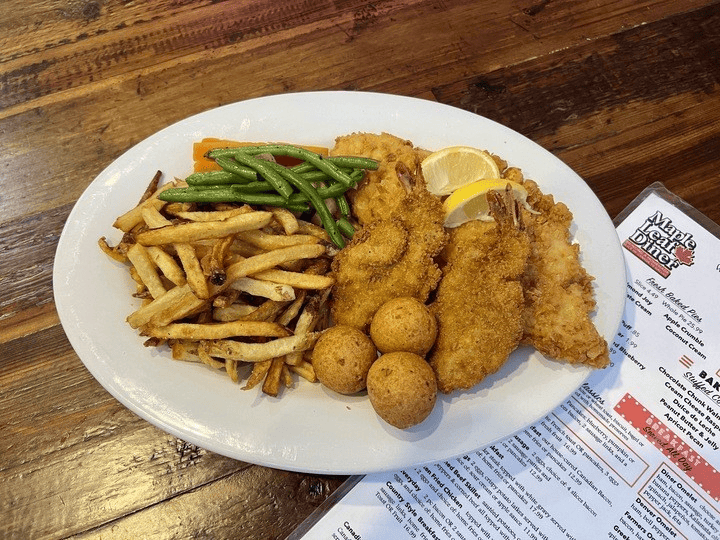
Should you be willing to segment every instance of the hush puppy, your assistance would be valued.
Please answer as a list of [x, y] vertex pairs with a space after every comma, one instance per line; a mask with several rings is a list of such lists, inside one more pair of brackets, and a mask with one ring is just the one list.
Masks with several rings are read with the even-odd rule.
[[312, 364], [319, 381], [332, 390], [341, 394], [352, 394], [365, 389], [368, 370], [377, 358], [377, 350], [370, 338], [361, 331], [353, 327], [342, 325], [336, 325], [324, 331], [316, 343], [312, 355]]
[[370, 329], [370, 336], [380, 352], [385, 353], [403, 351], [425, 356], [432, 347], [437, 336], [437, 323], [435, 317], [424, 303], [412, 297], [398, 297], [388, 301], [381, 306], [372, 319]]
[[400, 429], [404, 429], [418, 424], [427, 418], [435, 405], [437, 393], [437, 385], [434, 372], [428, 363], [419, 355], [407, 352], [391, 352], [383, 355], [372, 364], [367, 377], [367, 390], [371, 404], [378, 415], [388, 423]]

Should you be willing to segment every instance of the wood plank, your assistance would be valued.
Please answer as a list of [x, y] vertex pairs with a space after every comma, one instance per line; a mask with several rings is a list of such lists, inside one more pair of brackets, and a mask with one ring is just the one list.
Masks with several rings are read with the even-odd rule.
[[0, 251], [3, 255], [0, 259], [0, 287], [4, 293], [0, 297], [0, 343], [18, 336], [19, 328], [13, 328], [20, 322], [14, 318], [25, 310], [34, 310], [37, 316], [45, 318], [48, 312], [48, 304], [53, 309], [52, 277], [54, 256], [63, 226], [71, 209], [71, 205], [66, 205], [56, 208], [51, 208], [41, 213], [0, 224]]
[[[131, 3], [120, 10], [103, 10], [101, 4], [91, 2], [85, 6], [86, 16], [78, 9], [41, 10], [28, 14], [21, 9], [5, 8], [8, 15], [9, 46], [5, 57], [7, 74], [0, 92], [0, 110], [70, 89], [105, 84], [110, 78], [131, 76], [139, 69], [159, 70], [175, 62], [198, 63], [197, 53], [205, 51], [208, 58], [254, 54], [287, 40], [293, 40], [293, 45], [317, 39], [317, 32], [333, 31], [333, 35], [318, 58], [377, 58], [398, 42], [397, 32], [402, 32], [413, 44], [408, 59], [430, 58], [433, 70], [460, 55], [470, 59], [482, 59], [489, 68], [521, 61], [529, 54], [538, 55], [611, 32], [656, 20], [678, 10], [677, 3], [669, 0], [617, 1], [611, 12], [603, 2], [590, 3], [579, 0], [557, 3], [524, 1], [519, 5], [504, 3], [489, 9], [485, 3], [390, 0], [369, 4], [356, 0], [341, 3], [309, 4], [297, 1], [283, 3], [281, 10], [272, 2], [255, 2], [247, 5], [237, 4], [230, 11], [224, 2], [206, 4], [200, 7], [157, 1], [147, 13], [144, 5]], [[708, 3], [700, 0], [685, 0], [683, 10], [695, 9]], [[23, 51], [28, 27], [34, 28], [32, 49]], [[456, 30], [455, 20], [463, 20], [472, 33]], [[366, 61], [352, 65], [353, 72], [375, 64]], [[429, 31], [422, 17], [431, 17], [438, 22]], [[361, 47], [360, 55], [347, 55], [344, 49]], [[23, 13], [21, 22], [16, 20], [15, 12]], [[32, 53], [32, 63], [26, 63], [27, 53]], [[44, 45], [38, 51], [37, 40], [44, 41]], [[337, 53], [332, 50], [332, 42], [337, 44]], [[287, 69], [292, 63], [279, 64]], [[155, 24], [162, 17], [163, 25]]]
[[289, 534], [344, 481], [344, 477], [307, 475], [258, 467], [254, 467], [231, 475], [169, 500], [162, 504], [117, 520], [104, 526], [76, 536], [76, 540], [98, 540], [110, 537], [117, 538], [153, 538], [159, 540], [181, 538], [241, 538], [245, 540], [283, 539]]
[[[163, 432], [139, 418], [108, 394], [82, 365], [57, 326], [36, 334], [0, 345], [0, 450], [2, 454], [0, 492], [0, 537], [47, 538], [62, 537], [99, 526], [118, 517], [130, 514], [247, 468], [247, 464], [206, 451]], [[37, 395], [50, 396], [54, 398], [38, 400]], [[23, 518], [29, 515], [35, 516], [31, 521]]]

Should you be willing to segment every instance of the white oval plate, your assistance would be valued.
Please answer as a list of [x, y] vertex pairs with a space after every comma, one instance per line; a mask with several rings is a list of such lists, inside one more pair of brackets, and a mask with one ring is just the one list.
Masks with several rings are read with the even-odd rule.
[[224, 374], [198, 364], [173, 361], [168, 350], [144, 348], [142, 339], [124, 320], [139, 304], [131, 296], [134, 286], [125, 267], [110, 260], [97, 246], [98, 237], [105, 236], [114, 244], [121, 235], [111, 227], [114, 219], [135, 205], [155, 171], [162, 170], [165, 178], [184, 177], [192, 171], [192, 142], [207, 136], [254, 141], [271, 140], [331, 146], [336, 136], [356, 131], [389, 132], [430, 150], [460, 144], [487, 149], [501, 156], [570, 207], [575, 217], [575, 238], [581, 243], [584, 265], [595, 278], [598, 311], [594, 322], [608, 341], [613, 337], [622, 315], [625, 293], [625, 267], [616, 231], [603, 206], [580, 177], [550, 153], [518, 133], [473, 113], [420, 99], [361, 92], [317, 92], [271, 96], [223, 106], [175, 123], [136, 145], [108, 166], [89, 186], [72, 210], [59, 242], [54, 269], [54, 294], [62, 325], [74, 349], [94, 377], [125, 406], [159, 428], [210, 451], [252, 463], [289, 470], [334, 474], [356, 474], [400, 469], [462, 455], [506, 437], [533, 423], [556, 407], [588, 377], [590, 370], [551, 362], [527, 347], [516, 351], [501, 372], [485, 380], [473, 392], [440, 397], [432, 415], [420, 425], [402, 432], [382, 422], [374, 413], [366, 396], [343, 397], [303, 380], [274, 400], [256, 390], [244, 391]]

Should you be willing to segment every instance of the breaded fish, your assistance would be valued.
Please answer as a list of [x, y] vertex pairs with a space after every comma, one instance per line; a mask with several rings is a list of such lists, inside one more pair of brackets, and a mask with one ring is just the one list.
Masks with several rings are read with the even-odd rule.
[[444, 214], [441, 200], [428, 192], [422, 179], [417, 180], [399, 163], [401, 178], [400, 185], [407, 185], [402, 196], [395, 207], [389, 214], [370, 223], [357, 232], [351, 242], [334, 257], [332, 268], [336, 283], [333, 289], [333, 303], [332, 312], [335, 323], [365, 329], [374, 314], [381, 305], [390, 299], [402, 296], [409, 296], [425, 302], [440, 280], [441, 272], [434, 259], [444, 247], [447, 235], [444, 228]]
[[517, 347], [523, 335], [523, 290], [520, 279], [525, 269], [530, 250], [530, 241], [523, 225], [523, 214], [510, 192], [489, 192], [488, 202], [495, 221], [470, 221], [452, 230], [445, 252], [446, 264], [436, 298], [431, 307], [438, 321], [438, 337], [429, 359], [438, 379], [438, 388], [445, 393], [473, 387], [488, 375], [497, 371]]
[[430, 152], [415, 147], [411, 142], [387, 133], [354, 133], [336, 138], [335, 147], [331, 149], [330, 154], [336, 156], [346, 155], [368, 157], [379, 161], [378, 170], [368, 172], [358, 188], [348, 194], [352, 204], [353, 213], [360, 224], [365, 225], [387, 216], [405, 196], [407, 192], [396, 173], [396, 165], [401, 164], [413, 174], [418, 170], [421, 162]]
[[553, 195], [544, 195], [534, 181], [525, 180], [524, 185], [528, 191], [528, 202], [538, 213], [530, 215], [527, 225], [531, 241], [531, 250], [527, 269], [522, 279], [526, 300], [523, 316], [524, 330], [523, 342], [533, 346], [546, 357], [575, 364], [585, 364], [600, 368], [610, 364], [607, 343], [599, 334], [591, 318], [592, 313], [596, 306], [592, 286], [593, 279], [583, 267], [579, 258], [580, 246], [571, 242], [570, 227], [573, 216], [565, 204], [554, 201]]

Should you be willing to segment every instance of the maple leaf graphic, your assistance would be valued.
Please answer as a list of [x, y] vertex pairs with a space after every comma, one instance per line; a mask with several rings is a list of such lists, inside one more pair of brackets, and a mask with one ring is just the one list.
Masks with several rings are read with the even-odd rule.
[[693, 264], [694, 252], [693, 250], [686, 248], [682, 246], [677, 246], [674, 253], [676, 259], [682, 264], [689, 266]]

